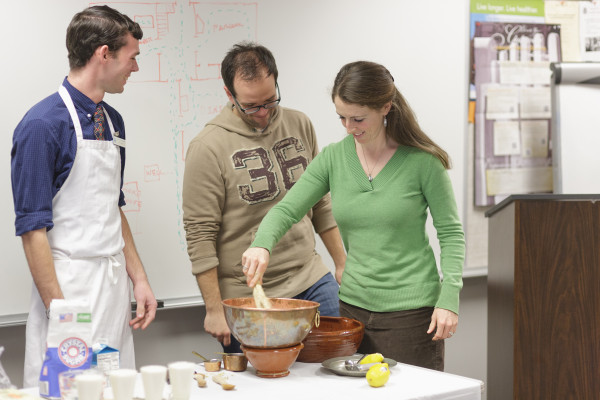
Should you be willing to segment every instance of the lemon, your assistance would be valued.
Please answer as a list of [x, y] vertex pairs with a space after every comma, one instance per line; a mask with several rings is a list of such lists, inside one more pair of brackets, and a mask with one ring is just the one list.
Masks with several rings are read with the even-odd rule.
[[387, 363], [379, 363], [370, 367], [366, 375], [366, 378], [369, 385], [373, 387], [380, 387], [384, 385], [389, 379], [390, 374], [389, 367]]
[[378, 363], [382, 362], [384, 358], [382, 354], [380, 353], [371, 353], [373, 354], [369, 354], [363, 358], [360, 362], [360, 364], [365, 364]]

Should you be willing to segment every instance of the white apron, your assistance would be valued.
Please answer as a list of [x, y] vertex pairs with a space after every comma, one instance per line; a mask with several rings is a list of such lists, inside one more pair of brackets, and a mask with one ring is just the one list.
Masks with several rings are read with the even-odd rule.
[[[93, 345], [101, 340], [120, 351], [120, 368], [135, 368], [132, 331], [129, 325], [131, 313], [129, 280], [126, 271], [123, 252], [124, 242], [122, 237], [120, 212], [118, 205], [121, 177], [121, 159], [118, 147], [111, 141], [84, 140], [80, 122], [71, 98], [66, 89], [62, 85], [58, 90], [71, 116], [77, 137], [77, 149], [74, 162], [68, 177], [52, 201], [54, 228], [47, 232], [58, 280], [65, 299], [83, 299], [89, 302], [92, 312]], [[33, 285], [31, 305], [26, 328], [26, 351], [23, 387], [37, 387], [46, 347], [48, 324], [44, 305], [35, 285]], [[113, 124], [105, 110], [106, 119], [114, 139], [115, 135]]]

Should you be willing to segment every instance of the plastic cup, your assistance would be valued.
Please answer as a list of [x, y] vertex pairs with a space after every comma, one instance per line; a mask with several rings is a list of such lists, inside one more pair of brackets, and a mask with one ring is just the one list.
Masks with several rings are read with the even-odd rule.
[[87, 370], [70, 370], [59, 373], [59, 387], [62, 400], [77, 400], [77, 389], [75, 383], [75, 377], [80, 374], [84, 373]]
[[105, 384], [105, 379], [103, 375], [99, 373], [81, 373], [75, 376], [75, 384], [77, 391], [78, 400], [101, 400], [103, 396], [102, 397]]
[[195, 364], [190, 362], [182, 361], [171, 363], [168, 366], [169, 376], [171, 388], [171, 400], [189, 400], [191, 390], [193, 375], [195, 368]]
[[167, 368], [165, 366], [157, 365], [148, 365], [140, 368], [145, 396], [145, 400], [163, 400], [163, 394], [166, 381]]
[[109, 372], [109, 379], [111, 386], [113, 394], [114, 400], [132, 400], [133, 398], [134, 391], [137, 374], [137, 371], [133, 369], [118, 369]]

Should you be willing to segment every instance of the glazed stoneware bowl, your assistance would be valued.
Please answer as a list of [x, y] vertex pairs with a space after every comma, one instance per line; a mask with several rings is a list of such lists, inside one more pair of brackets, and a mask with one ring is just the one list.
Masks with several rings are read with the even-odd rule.
[[224, 308], [227, 323], [234, 337], [244, 346], [256, 348], [282, 348], [291, 347], [301, 343], [311, 329], [315, 320], [319, 303], [311, 301], [285, 298], [271, 298], [272, 309], [257, 308], [253, 298], [233, 298], [222, 301]]
[[271, 349], [246, 347], [242, 344], [241, 348], [250, 363], [256, 370], [256, 375], [260, 377], [269, 378], [273, 378], [284, 377], [290, 374], [289, 369], [296, 360], [304, 344], [300, 344], [290, 347]]
[[350, 318], [321, 316], [319, 326], [314, 326], [304, 340], [304, 348], [298, 356], [297, 361], [312, 363], [320, 363], [326, 360], [337, 357], [348, 356], [355, 354], [364, 336], [364, 325], [359, 321]]

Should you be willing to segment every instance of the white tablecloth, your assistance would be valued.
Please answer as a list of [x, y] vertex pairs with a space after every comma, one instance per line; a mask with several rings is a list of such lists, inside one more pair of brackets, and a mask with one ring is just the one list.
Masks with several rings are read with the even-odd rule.
[[[420, 400], [431, 399], [458, 400], [480, 400], [483, 389], [483, 382], [473, 379], [399, 363], [390, 369], [391, 373], [389, 381], [383, 387], [377, 388], [370, 387], [364, 377], [340, 376], [316, 363], [307, 363], [295, 362], [290, 369], [290, 375], [280, 378], [263, 378], [256, 376], [254, 368], [250, 364], [245, 372], [231, 372], [223, 369], [218, 372], [205, 372], [202, 364], [198, 364], [197, 371], [207, 374], [207, 387], [199, 388], [195, 381], [191, 382], [192, 389], [190, 400], [223, 399], [266, 400], [275, 399], [280, 400], [311, 399], [322, 400], [371, 398], [375, 396], [378, 398], [400, 400], [416, 399]], [[228, 377], [228, 382], [237, 386], [231, 391], [225, 391], [210, 378], [215, 374], [222, 374]], [[141, 379], [139, 374], [134, 397], [143, 398], [144, 394]], [[105, 390], [105, 399], [112, 399], [111, 388]], [[168, 399], [170, 387], [166, 386], [164, 396]], [[36, 389], [26, 389], [31, 393], [35, 393]]]
[[[397, 400], [412, 399], [480, 400], [483, 388], [483, 382], [473, 379], [403, 364], [398, 364], [390, 369], [391, 373], [389, 381], [383, 387], [375, 388], [369, 386], [365, 377], [340, 376], [316, 363], [305, 363], [297, 362], [292, 365], [289, 376], [278, 378], [263, 378], [256, 376], [254, 368], [250, 364], [245, 372], [232, 372], [224, 370], [207, 373], [207, 387], [199, 389], [194, 382], [190, 400], [196, 400], [222, 398], [252, 400], [331, 399], [358, 399], [372, 397]], [[223, 374], [228, 377], [228, 381], [236, 386], [233, 391], [225, 391], [209, 377], [215, 374]], [[143, 397], [143, 389], [139, 381], [136, 390], [136, 396]], [[203, 366], [199, 363], [197, 371], [204, 372]]]

